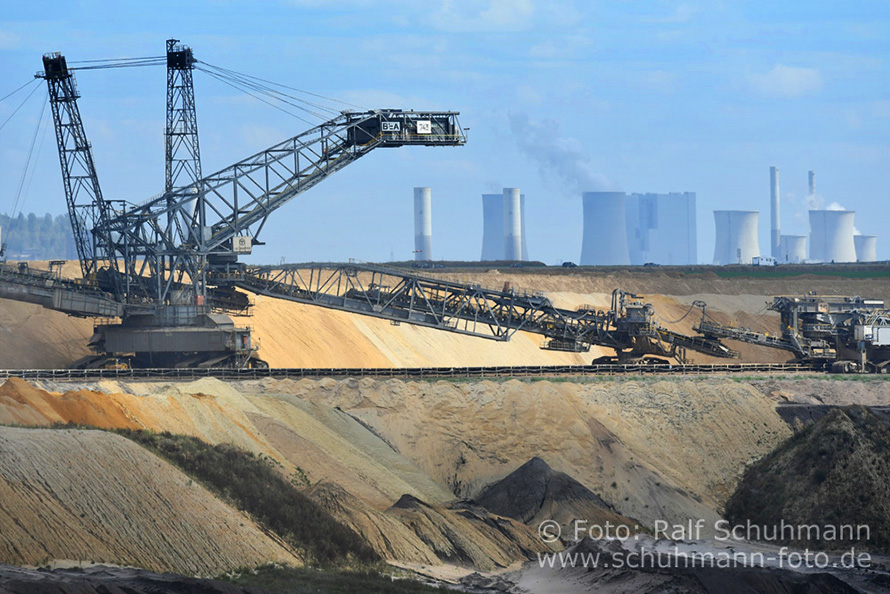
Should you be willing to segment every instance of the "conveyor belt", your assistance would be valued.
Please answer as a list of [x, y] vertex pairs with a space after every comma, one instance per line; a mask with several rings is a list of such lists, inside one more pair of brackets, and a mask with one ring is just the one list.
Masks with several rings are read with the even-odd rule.
[[227, 380], [238, 380], [269, 377], [283, 379], [320, 378], [395, 378], [410, 379], [443, 378], [489, 378], [630, 375], [692, 375], [754, 373], [797, 373], [817, 370], [811, 365], [798, 363], [720, 363], [716, 364], [602, 364], [598, 365], [467, 367], [369, 368], [299, 368], [237, 369], [50, 369], [0, 370], [0, 379], [15, 377], [31, 380], [92, 380], [99, 379], [190, 380], [205, 377], [214, 377]]

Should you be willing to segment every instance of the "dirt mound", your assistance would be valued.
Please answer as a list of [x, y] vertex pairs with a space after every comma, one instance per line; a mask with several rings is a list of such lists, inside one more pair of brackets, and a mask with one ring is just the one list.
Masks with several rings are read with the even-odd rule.
[[[84, 385], [75, 390], [61, 393], [45, 391], [16, 378], [0, 386], [0, 423], [48, 424], [85, 421], [102, 427], [134, 427], [192, 435], [212, 443], [230, 443], [279, 462], [282, 473], [295, 484], [313, 484], [306, 492], [340, 521], [354, 530], [376, 551], [389, 560], [434, 566], [452, 560], [451, 550], [462, 551], [481, 538], [483, 545], [460, 557], [477, 561], [485, 568], [500, 567], [526, 557], [522, 551], [533, 550], [533, 535], [526, 527], [511, 520], [489, 520], [490, 513], [475, 522], [443, 507], [440, 520], [442, 539], [456, 538], [456, 544], [442, 545], [438, 551], [417, 534], [412, 525], [405, 525], [400, 515], [383, 511], [406, 492], [416, 497], [430, 497], [433, 507], [453, 499], [453, 495], [425, 474], [417, 465], [393, 449], [390, 444], [347, 413], [317, 402], [311, 402], [288, 395], [246, 395], [218, 380], [208, 379], [182, 384], [101, 382], [101, 387], [111, 393], [96, 390], [98, 385]], [[493, 536], [488, 521], [494, 526], [507, 522], [502, 531]], [[323, 380], [318, 387], [337, 385]]]
[[[853, 546], [885, 552], [890, 551], [890, 429], [866, 407], [854, 406], [832, 411], [788, 440], [747, 470], [736, 491], [726, 506], [726, 515], [732, 524], [765, 526], [765, 540], [831, 550]], [[775, 531], [783, 523], [793, 527], [814, 525], [825, 528], [817, 531]], [[843, 526], [853, 527], [847, 532], [840, 530]]]
[[860, 377], [842, 376], [816, 377], [794, 380], [785, 380], [772, 378], [749, 383], [780, 403], [808, 404], [844, 406], [857, 404], [867, 406], [890, 406], [890, 381], [880, 376], [866, 376]]
[[531, 528], [511, 519], [495, 516], [480, 508], [469, 506], [447, 507], [430, 505], [410, 495], [404, 495], [386, 512], [413, 531], [434, 553], [440, 561], [485, 571], [506, 567], [518, 560], [523, 560], [550, 549]]
[[604, 526], [607, 521], [613, 526], [624, 525], [633, 528], [637, 522], [617, 514], [611, 506], [586, 487], [565, 473], [554, 471], [542, 458], [534, 457], [506, 477], [487, 487], [476, 499], [477, 503], [492, 513], [516, 519], [536, 528], [543, 520], [554, 520], [565, 526], [576, 520], [584, 520], [590, 525]]
[[264, 380], [251, 386], [261, 392], [282, 391], [300, 399], [342, 410], [360, 421], [434, 479], [461, 498], [474, 499], [485, 486], [505, 476], [530, 459], [538, 455], [600, 496], [619, 513], [651, 526], [656, 519], [675, 522], [704, 518], [710, 526], [721, 517], [715, 512], [732, 493], [744, 467], [766, 453], [791, 433], [769, 397], [741, 383], [724, 380], [682, 381], [613, 381], [573, 382], [541, 381], [421, 382], [357, 380], [334, 382]]
[[339, 485], [326, 481], [311, 486], [307, 491], [307, 495], [326, 510], [336, 519], [356, 532], [382, 557], [387, 560], [432, 565], [439, 564], [439, 559], [429, 546], [425, 543], [411, 530], [399, 521], [380, 511], [374, 509], [349, 493]]
[[226, 383], [210, 378], [185, 383], [143, 382], [85, 384], [61, 393], [39, 389], [20, 379], [12, 378], [0, 386], [0, 423], [34, 425], [75, 422], [105, 428], [139, 428], [195, 436], [211, 444], [231, 443], [245, 450], [274, 459], [282, 465], [282, 472], [289, 477], [307, 477], [312, 483], [328, 479], [345, 486], [348, 491], [377, 508], [384, 509], [404, 493], [411, 493], [435, 502], [449, 501], [452, 495], [422, 472], [415, 464], [393, 450], [387, 443], [345, 413], [323, 405], [311, 403], [285, 395], [246, 396]]
[[37, 564], [54, 558], [131, 565], [159, 571], [171, 571], [188, 575], [216, 575], [238, 567], [259, 565], [273, 561], [289, 564], [301, 563], [292, 552], [266, 534], [248, 518], [223, 503], [180, 471], [123, 437], [101, 431], [29, 429], [0, 426], [0, 562], [14, 564]]
[[[651, 527], [655, 520], [679, 523], [702, 518], [711, 526], [721, 517], [717, 512], [734, 489], [744, 467], [758, 459], [791, 434], [770, 397], [742, 383], [719, 379], [690, 381], [636, 380], [431, 382], [392, 380], [256, 380], [228, 383], [208, 378], [189, 383], [145, 382], [47, 383], [40, 390], [20, 380], [10, 380], [0, 388], [0, 423], [48, 424], [86, 418], [101, 426], [130, 426], [195, 436], [210, 443], [229, 443], [279, 462], [282, 474], [296, 482], [339, 484], [352, 498], [344, 499], [331, 492], [327, 508], [343, 522], [364, 535], [373, 548], [388, 558], [403, 556], [411, 562], [454, 558], [461, 545], [435, 546], [413, 527], [430, 523], [402, 510], [397, 516], [384, 512], [405, 493], [439, 510], [455, 498], [473, 499], [488, 485], [503, 478], [534, 457], [540, 457], [600, 497], [614, 511]], [[521, 548], [515, 544], [489, 552], [467, 553], [462, 557], [486, 559], [496, 567]], [[428, 548], [424, 548], [378, 513], [409, 528]], [[456, 538], [466, 538], [470, 527], [460, 523]], [[577, 515], [592, 522], [593, 509]]]

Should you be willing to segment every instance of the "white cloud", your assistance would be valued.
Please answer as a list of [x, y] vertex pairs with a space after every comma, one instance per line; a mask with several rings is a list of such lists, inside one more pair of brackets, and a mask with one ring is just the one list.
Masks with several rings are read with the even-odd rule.
[[824, 88], [820, 70], [813, 68], [793, 67], [780, 64], [776, 64], [770, 71], [763, 73], [753, 73], [749, 75], [748, 80], [753, 90], [764, 97], [792, 99], [818, 94]]
[[529, 29], [534, 22], [535, 7], [531, 0], [488, 0], [487, 6], [480, 7], [480, 3], [472, 0], [443, 0], [441, 8], [429, 18], [430, 24], [438, 29], [450, 32], [515, 32]]

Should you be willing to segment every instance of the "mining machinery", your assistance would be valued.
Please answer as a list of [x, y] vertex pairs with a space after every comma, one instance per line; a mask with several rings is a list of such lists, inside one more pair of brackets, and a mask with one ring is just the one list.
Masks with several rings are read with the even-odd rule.
[[705, 315], [694, 329], [706, 338], [734, 340], [787, 351], [798, 361], [837, 373], [888, 373], [890, 369], [890, 310], [886, 309], [882, 300], [863, 298], [859, 296], [832, 296], [810, 294], [798, 296], [776, 296], [767, 305], [767, 309], [780, 313], [781, 331], [774, 335], [719, 323], [708, 319]]
[[56, 52], [43, 57], [44, 70], [35, 76], [46, 80], [59, 153], [64, 188], [82, 275], [80, 282], [68, 283], [52, 275], [33, 274], [28, 269], [5, 266], [0, 274], [0, 296], [34, 302], [72, 315], [108, 319], [97, 326], [91, 344], [98, 356], [80, 365], [103, 365], [104, 359], [128, 356], [136, 366], [261, 366], [247, 328], [236, 328], [228, 313], [243, 313], [248, 307], [247, 296], [227, 284], [216, 284], [214, 274], [239, 268], [238, 257], [250, 253], [270, 215], [281, 206], [376, 148], [410, 146], [461, 146], [467, 141], [454, 112], [396, 110], [349, 111], [210, 175], [202, 177], [191, 71], [196, 61], [190, 49], [171, 39], [167, 43], [166, 191], [144, 202], [107, 199], [102, 193], [77, 101], [80, 96], [73, 73], [64, 56]]
[[244, 267], [225, 275], [217, 275], [217, 282], [232, 285], [256, 294], [386, 319], [396, 324], [407, 323], [467, 335], [506, 342], [518, 331], [544, 336], [543, 349], [574, 352], [588, 352], [591, 346], [611, 348], [617, 353], [614, 357], [597, 359], [595, 363], [614, 361], [625, 363], [669, 363], [665, 358], [685, 363], [687, 349], [719, 358], [731, 358], [739, 356], [717, 340], [680, 334], [658, 325], [653, 305], [640, 302], [638, 296], [615, 289], [610, 310], [598, 310], [584, 307], [574, 310], [558, 308], [542, 293], [526, 293], [507, 287], [502, 290], [487, 289], [475, 284], [460, 283], [402, 272], [391, 268], [367, 264], [346, 264], [333, 266]]
[[557, 309], [543, 294], [487, 289], [365, 264], [298, 267], [247, 266], [238, 259], [252, 251], [265, 224], [275, 210], [375, 148], [411, 146], [462, 146], [467, 140], [454, 112], [397, 110], [343, 111], [332, 119], [210, 175], [202, 174], [192, 78], [196, 61], [190, 49], [168, 39], [166, 58], [167, 72], [166, 171], [164, 192], [143, 202], [104, 198], [77, 104], [79, 94], [72, 70], [60, 53], [44, 55], [44, 70], [36, 75], [46, 80], [58, 145], [64, 188], [83, 277], [76, 281], [64, 280], [58, 273], [33, 271], [25, 265], [0, 267], [0, 297], [32, 302], [72, 315], [100, 319], [90, 343], [96, 355], [76, 363], [82, 367], [101, 367], [126, 361], [137, 367], [260, 367], [266, 364], [257, 357], [249, 329], [236, 327], [229, 314], [246, 313], [250, 302], [244, 291], [452, 332], [505, 341], [520, 330], [543, 335], [545, 349], [584, 352], [594, 345], [615, 349], [615, 361], [645, 362], [661, 356], [684, 362], [687, 349], [718, 357], [738, 356], [717, 340], [672, 332], [656, 323], [654, 309], [635, 296], [616, 289], [609, 311]]

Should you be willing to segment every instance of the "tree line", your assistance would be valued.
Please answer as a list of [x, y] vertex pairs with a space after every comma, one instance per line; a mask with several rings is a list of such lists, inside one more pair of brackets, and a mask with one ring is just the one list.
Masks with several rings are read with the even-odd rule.
[[68, 215], [58, 215], [54, 217], [48, 213], [42, 216], [32, 212], [26, 215], [20, 212], [15, 218], [0, 212], [0, 244], [6, 244], [5, 256], [12, 260], [24, 260], [77, 259], [77, 254]]

